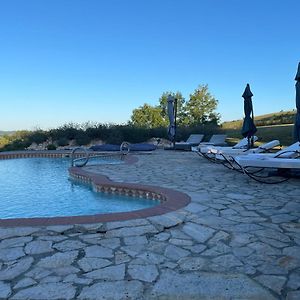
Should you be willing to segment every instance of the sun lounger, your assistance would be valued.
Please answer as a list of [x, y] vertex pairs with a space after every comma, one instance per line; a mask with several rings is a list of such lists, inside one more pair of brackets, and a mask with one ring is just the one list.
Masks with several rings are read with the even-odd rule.
[[212, 135], [212, 136], [208, 142], [202, 142], [198, 144], [196, 148], [193, 148], [194, 151], [198, 149], [198, 151], [201, 147], [214, 146], [224, 146], [228, 144], [225, 141], [227, 137], [227, 135], [221, 134], [214, 134], [216, 135]]
[[278, 140], [274, 140], [267, 143], [263, 144], [256, 148], [244, 149], [216, 149], [212, 148], [207, 152], [210, 153], [215, 154], [215, 155], [217, 159], [221, 159], [225, 155], [230, 158], [230, 157], [234, 157], [240, 155], [249, 155], [254, 154], [267, 152], [276, 147], [280, 145], [280, 141]]
[[[210, 150], [225, 151], [229, 151], [233, 149], [240, 149], [244, 151], [244, 150], [248, 150], [248, 138], [243, 138], [243, 139], [238, 142], [238, 143], [231, 147], [221, 146], [206, 145], [198, 147], [194, 147], [193, 146], [192, 151], [199, 151], [202, 153], [207, 153], [212, 151]], [[253, 142], [256, 142], [258, 139], [257, 135], [253, 137]]]
[[191, 134], [187, 140], [185, 141], [187, 142], [181, 142], [175, 143], [174, 149], [177, 150], [188, 150], [190, 151], [192, 147], [198, 145], [203, 140], [204, 136], [203, 134]]
[[[286, 158], [274, 157], [263, 155], [255, 156], [257, 155], [253, 155], [249, 156], [241, 156], [235, 157], [235, 160], [238, 164], [244, 168], [250, 167], [267, 168], [275, 168], [280, 169], [278, 168], [287, 169], [300, 169], [300, 159], [292, 158]], [[300, 152], [299, 155], [300, 157]]]
[[[279, 183], [287, 180], [292, 176], [290, 170], [300, 170], [300, 142], [296, 142], [290, 146], [283, 149], [275, 153], [257, 154], [251, 154], [240, 156], [233, 157], [233, 162], [226, 161], [229, 165], [230, 168], [244, 173], [245, 174], [257, 181], [265, 183]], [[275, 173], [265, 172], [271, 169], [275, 169], [278, 171]]]

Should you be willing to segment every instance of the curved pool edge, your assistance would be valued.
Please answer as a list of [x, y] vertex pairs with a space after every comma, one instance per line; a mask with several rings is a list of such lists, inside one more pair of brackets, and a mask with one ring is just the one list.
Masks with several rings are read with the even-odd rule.
[[[124, 212], [101, 214], [76, 216], [56, 217], [17, 218], [9, 219], [0, 219], [0, 227], [31, 226], [69, 225], [81, 224], [100, 223], [106, 222], [121, 221], [144, 218], [161, 215], [172, 212], [184, 207], [190, 203], [191, 199], [187, 194], [171, 189], [157, 186], [136, 184], [123, 182], [115, 182], [103, 175], [93, 173], [78, 167], [71, 167], [69, 170], [70, 176], [77, 180], [93, 185], [93, 188], [100, 192], [104, 192], [128, 195], [138, 195], [144, 197], [155, 199], [160, 201], [161, 203], [152, 207], [128, 212]], [[129, 156], [127, 163], [134, 163], [138, 159], [133, 156]]]

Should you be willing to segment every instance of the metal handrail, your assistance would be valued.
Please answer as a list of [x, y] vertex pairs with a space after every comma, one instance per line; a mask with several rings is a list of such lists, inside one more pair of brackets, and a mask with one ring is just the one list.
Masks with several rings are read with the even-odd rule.
[[[86, 148], [82, 147], [77, 147], [73, 149], [71, 153], [71, 166], [81, 167], [85, 166], [88, 162], [89, 158], [89, 154]], [[75, 158], [75, 152], [79, 150], [83, 150], [85, 157], [83, 157]], [[79, 163], [75, 163], [79, 161], [80, 161], [83, 160], [83, 162], [78, 164]]]

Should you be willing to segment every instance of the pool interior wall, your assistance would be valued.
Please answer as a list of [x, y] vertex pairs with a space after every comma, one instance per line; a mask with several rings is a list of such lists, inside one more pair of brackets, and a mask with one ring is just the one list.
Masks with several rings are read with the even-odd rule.
[[[71, 224], [82, 223], [88, 223], [108, 221], [133, 219], [162, 214], [171, 211], [175, 210], [186, 205], [190, 202], [190, 198], [185, 194], [172, 190], [159, 187], [145, 186], [127, 183], [116, 183], [111, 181], [107, 178], [105, 176], [93, 174], [85, 171], [81, 168], [74, 167], [69, 170], [72, 177], [78, 180], [89, 184], [91, 187], [85, 186], [85, 189], [92, 193], [92, 185], [97, 192], [106, 193], [109, 199], [113, 199], [117, 193], [123, 196], [121, 197], [129, 198], [131, 203], [133, 199], [133, 196], [143, 198], [150, 203], [151, 202], [152, 207], [143, 209], [137, 208], [137, 210], [128, 212], [108, 213], [91, 213], [80, 215], [77, 214], [70, 216], [63, 215], [62, 217], [58, 216], [54, 217], [23, 217], [7, 219], [0, 219], [0, 226], [37, 225]], [[73, 190], [83, 186], [77, 182], [73, 182], [72, 184]], [[133, 156], [128, 155], [128, 161], [134, 162]], [[18, 157], [23, 157], [20, 153]], [[37, 152], [38, 156], [41, 154]]]

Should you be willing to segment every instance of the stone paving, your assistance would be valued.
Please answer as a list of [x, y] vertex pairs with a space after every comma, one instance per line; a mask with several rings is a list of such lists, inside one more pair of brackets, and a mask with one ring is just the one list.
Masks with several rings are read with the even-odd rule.
[[139, 161], [132, 165], [110, 165], [85, 168], [106, 175], [112, 180], [155, 185], [176, 189], [188, 194], [192, 200], [188, 206], [178, 211], [150, 218], [99, 224], [73, 225], [38, 227], [0, 228], [0, 299], [285, 299], [292, 300], [300, 298], [300, 181], [295, 179], [279, 185], [265, 185], [254, 182], [246, 176], [227, 169], [220, 165], [211, 163], [191, 152], [157, 151], [149, 155], [139, 155]]

